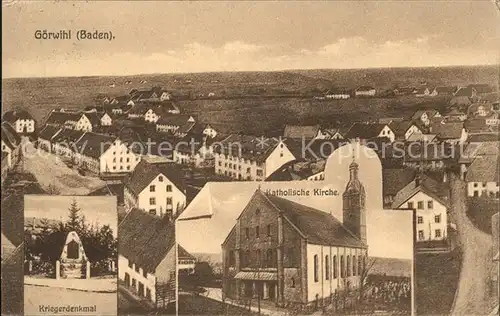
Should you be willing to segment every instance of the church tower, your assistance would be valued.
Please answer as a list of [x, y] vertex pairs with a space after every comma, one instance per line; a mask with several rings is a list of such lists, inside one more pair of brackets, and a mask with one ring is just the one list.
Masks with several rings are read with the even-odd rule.
[[358, 178], [359, 166], [355, 161], [353, 156], [353, 160], [349, 167], [350, 178], [343, 195], [343, 225], [348, 229], [364, 243], [366, 244], [366, 215], [365, 204], [366, 196], [364, 187]]

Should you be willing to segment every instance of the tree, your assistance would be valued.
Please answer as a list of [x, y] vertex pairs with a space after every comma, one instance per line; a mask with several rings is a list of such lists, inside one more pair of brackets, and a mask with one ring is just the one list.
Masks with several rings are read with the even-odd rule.
[[78, 233], [82, 232], [81, 231], [81, 223], [82, 225], [80, 214], [80, 209], [75, 199], [74, 199], [69, 209], [69, 218], [66, 224], [67, 229], [70, 231], [75, 231]]

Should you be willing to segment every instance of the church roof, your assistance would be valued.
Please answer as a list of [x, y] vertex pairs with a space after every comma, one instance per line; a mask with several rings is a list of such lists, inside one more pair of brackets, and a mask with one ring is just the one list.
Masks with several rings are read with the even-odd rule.
[[258, 189], [250, 202], [254, 199], [256, 195], [262, 195], [268, 201], [270, 205], [283, 214], [288, 221], [293, 224], [306, 239], [309, 243], [313, 244], [331, 246], [361, 247], [365, 247], [364, 243], [347, 229], [343, 225], [340, 221], [330, 214], [326, 212], [291, 201], [271, 194], [264, 193]]

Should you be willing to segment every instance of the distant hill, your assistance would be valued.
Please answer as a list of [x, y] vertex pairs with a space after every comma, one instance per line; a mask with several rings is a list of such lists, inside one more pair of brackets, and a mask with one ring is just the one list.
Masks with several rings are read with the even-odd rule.
[[369, 274], [378, 274], [382, 275], [385, 274], [389, 276], [402, 276], [411, 277], [412, 265], [412, 260], [406, 259], [387, 258], [377, 257], [371, 257], [370, 260], [376, 260], [372, 268], [369, 272]]

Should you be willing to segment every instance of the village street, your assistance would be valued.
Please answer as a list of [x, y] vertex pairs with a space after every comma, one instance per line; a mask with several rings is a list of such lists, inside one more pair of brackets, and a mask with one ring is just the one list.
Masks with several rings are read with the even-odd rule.
[[62, 160], [52, 153], [47, 152], [41, 149], [35, 148], [33, 144], [24, 139], [23, 147], [24, 151], [22, 160], [19, 167], [25, 171], [33, 174], [44, 190], [47, 190], [51, 188], [61, 195], [86, 195], [101, 187], [105, 186], [105, 182], [96, 177], [83, 176], [79, 174], [77, 170], [69, 168]]
[[466, 214], [466, 184], [455, 175], [451, 175], [451, 210], [456, 221], [458, 230], [459, 240], [463, 250], [463, 257], [459, 283], [451, 311], [451, 315], [487, 315], [493, 308], [489, 294], [489, 274], [493, 264], [492, 259], [492, 240], [490, 236], [482, 232], [474, 226]]

